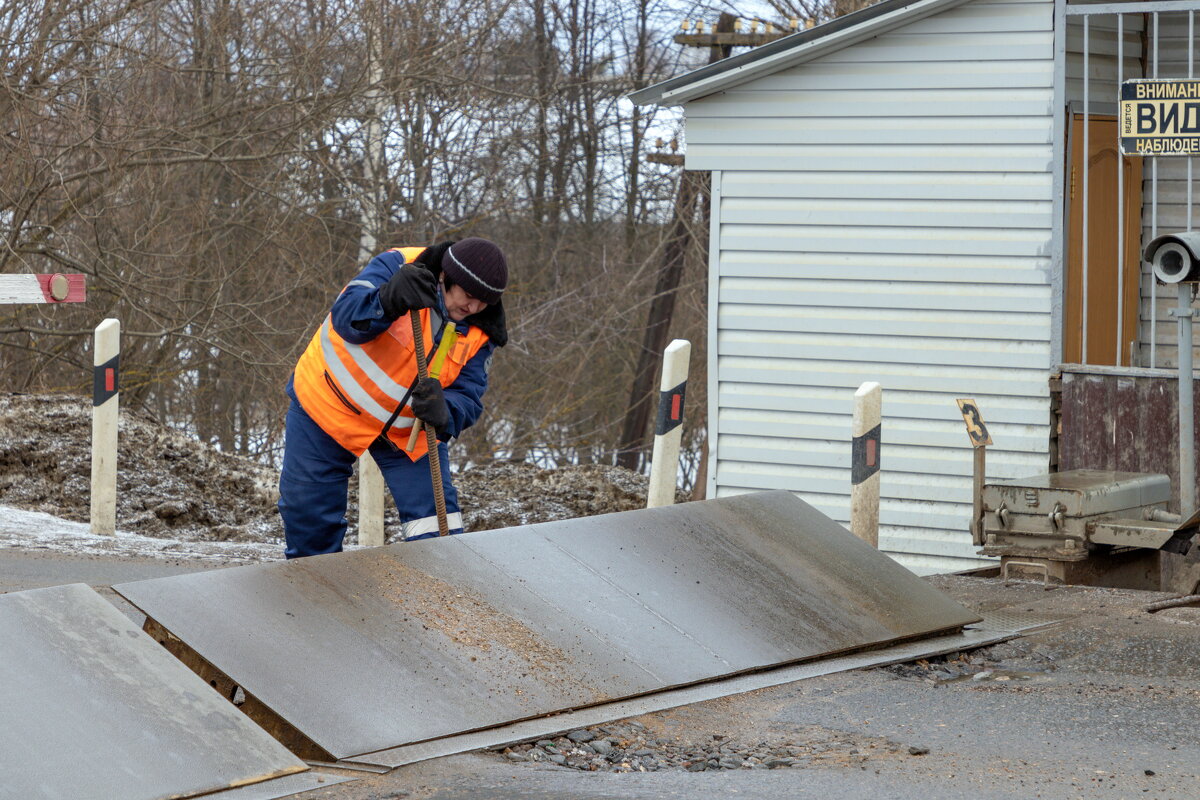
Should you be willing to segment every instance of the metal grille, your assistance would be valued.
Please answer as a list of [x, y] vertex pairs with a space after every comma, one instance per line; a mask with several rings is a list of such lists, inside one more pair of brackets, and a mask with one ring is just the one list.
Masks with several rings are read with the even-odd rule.
[[1025, 633], [1038, 629], [1058, 624], [1061, 620], [1036, 614], [1015, 611], [1008, 609], [996, 609], [982, 612], [983, 621], [967, 627], [983, 631]]
[[[1066, 87], [1066, 99], [1073, 115], [1082, 111], [1082, 174], [1071, 183], [1083, 191], [1067, 203], [1082, 202], [1082, 228], [1079, 242], [1067, 241], [1065, 248], [1078, 247], [1081, 251], [1081, 306], [1079, 310], [1080, 361], [1085, 364], [1105, 363], [1088, 350], [1089, 331], [1105, 320], [1089, 319], [1092, 294], [1112, 288], [1097, 285], [1096, 266], [1098, 254], [1089, 251], [1089, 232], [1098, 215], [1091, 205], [1092, 162], [1086, 155], [1097, 140], [1092, 118], [1113, 113], [1121, 82], [1131, 78], [1195, 78], [1195, 16], [1200, 4], [1191, 0], [1136, 3], [1067, 3], [1059, 0], [1060, 20], [1066, 23], [1067, 36], [1059, 36], [1057, 60], [1066, 76], [1060, 75], [1058, 85]], [[1144, 158], [1140, 206], [1130, 209], [1125, 201], [1125, 176], [1130, 158], [1120, 155], [1116, 196], [1102, 201], [1116, 203], [1118, 267], [1116, 271], [1115, 367], [1175, 367], [1181, 343], [1160, 342], [1160, 329], [1169, 336], [1172, 321], [1160, 306], [1168, 289], [1157, 286], [1141, 256], [1145, 244], [1162, 230], [1190, 230], [1193, 225], [1193, 157]], [[1135, 277], [1126, 273], [1125, 257], [1127, 229], [1138, 232], [1138, 307], [1133, 339], [1124, 340], [1126, 281]], [[1191, 288], [1178, 288], [1180, 306], [1191, 306]]]

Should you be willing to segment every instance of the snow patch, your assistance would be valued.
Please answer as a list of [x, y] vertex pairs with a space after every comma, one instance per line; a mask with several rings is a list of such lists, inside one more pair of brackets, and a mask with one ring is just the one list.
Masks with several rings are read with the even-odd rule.
[[147, 536], [120, 530], [113, 536], [92, 534], [88, 524], [59, 518], [47, 513], [0, 506], [0, 547], [94, 555], [116, 555], [149, 558], [180, 558], [250, 563], [283, 559], [283, 550], [280, 544], [207, 541], [187, 541]]

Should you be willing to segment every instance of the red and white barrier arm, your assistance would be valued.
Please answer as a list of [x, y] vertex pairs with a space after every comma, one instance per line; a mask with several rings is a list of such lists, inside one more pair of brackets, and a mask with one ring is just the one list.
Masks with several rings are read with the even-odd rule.
[[0, 274], [0, 304], [69, 303], [84, 302], [86, 298], [85, 275], [80, 273], [54, 273], [41, 275], [29, 274]]

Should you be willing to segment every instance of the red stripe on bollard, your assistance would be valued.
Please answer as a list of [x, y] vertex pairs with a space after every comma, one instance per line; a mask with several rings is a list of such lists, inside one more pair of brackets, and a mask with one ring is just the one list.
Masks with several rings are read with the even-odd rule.
[[852, 439], [851, 478], [852, 485], [858, 485], [880, 470], [881, 438], [881, 424], [871, 430]]
[[119, 391], [119, 353], [104, 364], [93, 366], [93, 405], [98, 406], [115, 396]]
[[655, 435], [662, 435], [682, 424], [682, 414], [686, 391], [686, 381], [670, 390], [660, 391], [654, 431]]

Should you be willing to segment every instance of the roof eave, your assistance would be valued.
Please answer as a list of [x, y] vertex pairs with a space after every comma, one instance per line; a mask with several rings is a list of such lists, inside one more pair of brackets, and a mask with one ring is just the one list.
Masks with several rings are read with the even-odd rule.
[[796, 33], [728, 59], [723, 60], [631, 93], [628, 97], [636, 105], [678, 105], [727, 89], [754, 78], [803, 63], [963, 3], [969, 0], [884, 0], [878, 3], [808, 30]]

